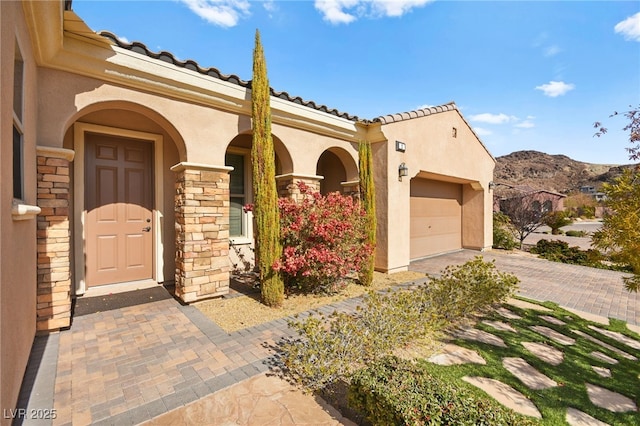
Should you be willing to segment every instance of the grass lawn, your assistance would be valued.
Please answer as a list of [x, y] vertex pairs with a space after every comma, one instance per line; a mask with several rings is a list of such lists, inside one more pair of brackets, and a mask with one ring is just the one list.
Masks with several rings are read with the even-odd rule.
[[[478, 376], [496, 379], [512, 387], [523, 394], [535, 404], [543, 417], [541, 425], [565, 425], [566, 407], [572, 407], [611, 425], [640, 425], [640, 412], [616, 413], [593, 405], [588, 398], [585, 383], [590, 383], [624, 395], [640, 406], [640, 361], [627, 359], [614, 351], [579, 335], [575, 331], [582, 332], [640, 359], [640, 350], [632, 348], [618, 339], [608, 337], [588, 326], [593, 326], [621, 333], [639, 342], [640, 336], [629, 330], [623, 322], [611, 319], [608, 326], [588, 321], [550, 302], [540, 304], [552, 310], [547, 312], [504, 305], [512, 312], [518, 315], [521, 319], [507, 319], [495, 312], [491, 312], [474, 326], [499, 337], [507, 344], [506, 349], [475, 341], [455, 339], [451, 343], [475, 350], [487, 361], [487, 365], [469, 364], [449, 366], [440, 366], [421, 360], [427, 369], [435, 374], [457, 381], [463, 386], [469, 386], [460, 379], [465, 376]], [[537, 370], [558, 383], [558, 386], [540, 390], [531, 390], [502, 366], [502, 360], [507, 357], [520, 357]], [[562, 352], [564, 356], [563, 362], [554, 366], [536, 357], [523, 346], [521, 342], [533, 342], [544, 343]], [[531, 326], [545, 326], [575, 340], [575, 345], [560, 344], [532, 330]], [[508, 323], [516, 332], [498, 330], [482, 321], [498, 321]], [[595, 351], [601, 352], [619, 362], [612, 364], [596, 359], [589, 354]], [[593, 366], [610, 369], [611, 377], [605, 378], [597, 374]], [[562, 321], [566, 325], [557, 325], [542, 318], [548, 316]]]

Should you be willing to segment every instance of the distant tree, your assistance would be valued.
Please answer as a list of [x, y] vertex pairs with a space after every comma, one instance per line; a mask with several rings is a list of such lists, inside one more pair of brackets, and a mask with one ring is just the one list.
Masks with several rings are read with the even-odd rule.
[[[628, 123], [622, 130], [629, 133], [629, 141], [631, 147], [625, 148], [629, 154], [629, 159], [633, 161], [640, 161], [640, 105], [635, 107], [630, 104], [628, 111], [621, 113], [615, 112], [609, 116], [614, 117], [620, 115], [622, 115], [628, 119]], [[594, 136], [599, 137], [607, 133], [608, 129], [600, 122], [595, 122], [594, 126], [597, 130]]]
[[602, 227], [592, 237], [592, 242], [596, 247], [610, 252], [612, 259], [630, 266], [635, 274], [631, 277], [624, 278], [626, 290], [638, 292], [640, 285], [640, 168], [638, 167], [633, 170], [627, 168], [620, 177], [614, 179], [612, 183], [603, 185], [603, 191], [607, 197], [604, 203], [612, 213], [604, 215]]
[[[633, 272], [633, 276], [623, 278], [627, 291], [639, 292], [640, 286], [640, 229], [638, 225], [640, 221], [640, 165], [636, 165], [634, 169], [626, 169], [621, 176], [615, 179], [612, 183], [603, 185], [603, 191], [607, 197], [604, 203], [611, 213], [605, 215], [601, 229], [592, 235], [592, 242], [597, 247], [611, 252], [612, 258], [620, 262], [628, 264]], [[630, 110], [622, 114], [629, 120], [623, 130], [629, 132], [629, 143], [633, 146], [626, 148], [630, 160], [635, 161], [640, 160], [640, 105], [636, 107], [630, 106]], [[595, 135], [599, 137], [607, 133], [607, 128], [598, 122], [593, 124], [597, 131]], [[620, 115], [615, 111], [612, 116]]]
[[[373, 169], [373, 163], [371, 145], [370, 141], [360, 141], [358, 153], [359, 155], [359, 185], [361, 201], [366, 214], [367, 243], [375, 249], [377, 224], [376, 219], [375, 192]], [[372, 252], [359, 271], [359, 280], [362, 285], [368, 286], [372, 284], [375, 262], [375, 252]]]
[[260, 38], [260, 33], [256, 29], [253, 59], [253, 74], [251, 95], [253, 136], [251, 155], [254, 197], [254, 204], [253, 209], [256, 220], [256, 261], [259, 273], [262, 300], [265, 305], [275, 307], [280, 306], [284, 298], [284, 283], [279, 271], [274, 270], [273, 266], [282, 256], [282, 247], [280, 239], [280, 224], [276, 183], [275, 176], [275, 156], [271, 130], [270, 91], [265, 60]]
[[543, 225], [543, 219], [544, 215], [540, 207], [540, 202], [535, 197], [535, 192], [522, 192], [514, 189], [505, 193], [500, 201], [500, 211], [504, 214], [509, 217], [510, 223], [517, 240], [519, 241], [521, 250], [523, 245], [525, 238]]
[[552, 235], [556, 235], [560, 234], [560, 229], [564, 226], [571, 225], [572, 221], [565, 212], [561, 211], [552, 211], [545, 214], [542, 220], [543, 224], [550, 227]]

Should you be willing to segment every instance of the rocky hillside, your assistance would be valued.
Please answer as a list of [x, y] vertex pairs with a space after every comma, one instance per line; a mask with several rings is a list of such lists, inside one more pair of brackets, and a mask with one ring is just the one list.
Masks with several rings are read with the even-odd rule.
[[610, 181], [613, 177], [618, 176], [623, 168], [628, 166], [593, 164], [576, 161], [564, 155], [551, 155], [536, 151], [519, 151], [496, 158], [497, 162], [494, 174], [494, 181], [515, 185], [527, 185], [535, 188], [546, 189], [563, 193], [578, 191], [581, 186], [588, 185], [593, 186], [599, 189], [603, 182]]

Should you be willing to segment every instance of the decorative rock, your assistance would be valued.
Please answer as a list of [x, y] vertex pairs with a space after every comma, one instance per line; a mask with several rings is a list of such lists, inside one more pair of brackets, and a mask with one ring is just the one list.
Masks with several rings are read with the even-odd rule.
[[607, 368], [595, 366], [592, 366], [592, 369], [600, 376], [604, 378], [608, 378], [611, 377], [611, 371]]
[[554, 330], [544, 326], [530, 326], [530, 328], [538, 333], [555, 341], [560, 344], [565, 345], [571, 345], [575, 344], [575, 339], [571, 338], [560, 333]]
[[530, 389], [539, 390], [557, 386], [556, 382], [538, 371], [533, 367], [527, 363], [524, 359], [515, 357], [508, 357], [503, 359], [502, 363], [503, 367], [517, 378]]
[[634, 349], [640, 350], [640, 341], [631, 338], [621, 333], [613, 331], [606, 330], [595, 326], [590, 325], [589, 328], [598, 332], [606, 336], [621, 342]]
[[493, 328], [497, 330], [517, 333], [517, 330], [515, 329], [509, 324], [505, 322], [497, 321], [492, 321], [484, 320], [486, 321], [482, 321], [482, 323], [488, 325]]
[[554, 348], [552, 346], [541, 343], [529, 342], [520, 342], [524, 347], [535, 356], [540, 359], [554, 366], [556, 366], [563, 362], [564, 355], [562, 351]]
[[596, 338], [590, 335], [579, 330], [571, 330], [576, 334], [613, 352], [627, 359], [635, 361], [638, 359], [636, 357], [625, 352], [604, 342], [603, 342]]
[[507, 319], [521, 319], [522, 317], [503, 307], [501, 307], [496, 309], [496, 312], [500, 315]]
[[510, 305], [518, 307], [524, 309], [530, 309], [545, 312], [551, 312], [552, 310], [543, 306], [536, 304], [517, 299], [510, 298], [507, 302]]
[[439, 365], [453, 365], [469, 363], [473, 363], [485, 365], [486, 361], [475, 351], [452, 344], [447, 344], [442, 348], [441, 353], [436, 354], [427, 359], [428, 361]]
[[609, 424], [602, 422], [583, 412], [571, 407], [567, 407], [566, 419], [567, 423], [571, 426], [609, 426]]
[[455, 336], [466, 340], [471, 340], [480, 342], [500, 347], [507, 347], [507, 346], [502, 339], [490, 333], [480, 330], [472, 328], [465, 329], [457, 330], [454, 333]]
[[540, 413], [534, 404], [522, 394], [511, 387], [497, 380], [481, 377], [474, 377], [464, 376], [463, 380], [481, 389], [503, 405], [521, 414], [538, 418], [542, 417]]
[[618, 360], [612, 358], [599, 351], [595, 351], [588, 354], [594, 358], [607, 363], [612, 364], [617, 364]]
[[567, 323], [554, 317], [545, 315], [542, 315], [538, 317], [541, 318], [550, 323], [561, 326], [566, 324]]
[[632, 331], [638, 334], [640, 334], [640, 325], [636, 325], [627, 323], [627, 328]]
[[595, 405], [613, 412], [622, 412], [637, 411], [636, 404], [629, 398], [623, 395], [589, 383], [586, 383], [587, 392], [590, 401]]

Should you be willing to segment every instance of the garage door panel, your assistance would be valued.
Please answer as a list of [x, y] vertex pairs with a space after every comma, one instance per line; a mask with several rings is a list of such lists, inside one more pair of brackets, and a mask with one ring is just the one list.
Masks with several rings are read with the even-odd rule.
[[410, 257], [414, 259], [461, 248], [462, 211], [461, 207], [462, 191], [461, 185], [447, 182], [441, 182], [424, 179], [414, 179], [411, 183], [410, 212], [410, 230], [411, 234]]

